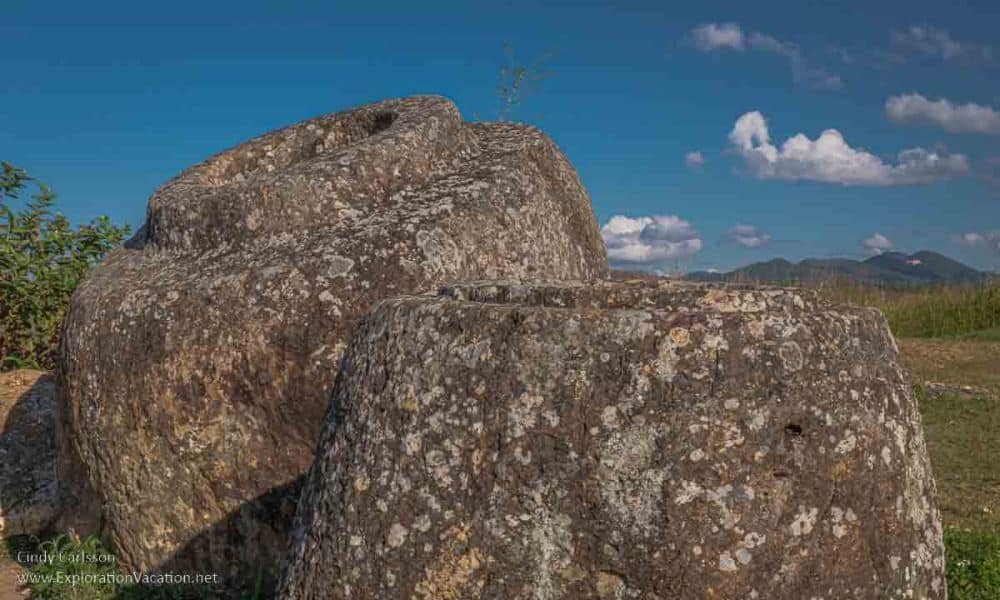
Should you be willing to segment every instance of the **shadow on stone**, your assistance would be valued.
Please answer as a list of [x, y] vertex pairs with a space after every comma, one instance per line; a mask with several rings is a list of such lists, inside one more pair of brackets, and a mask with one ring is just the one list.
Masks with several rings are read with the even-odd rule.
[[53, 376], [40, 371], [19, 370], [0, 374], [0, 492], [0, 536], [37, 535], [47, 529], [57, 517], [58, 506], [53, 464], [54, 453], [53, 430]]
[[212, 574], [212, 564], [230, 564], [228, 572], [217, 574], [225, 592], [235, 597], [273, 598], [278, 578], [284, 565], [283, 560], [266, 565], [259, 557], [258, 548], [271, 548], [288, 544], [298, 497], [305, 478], [304, 474], [286, 484], [272, 488], [265, 493], [243, 504], [220, 521], [199, 533], [167, 560], [154, 570], [159, 573]]

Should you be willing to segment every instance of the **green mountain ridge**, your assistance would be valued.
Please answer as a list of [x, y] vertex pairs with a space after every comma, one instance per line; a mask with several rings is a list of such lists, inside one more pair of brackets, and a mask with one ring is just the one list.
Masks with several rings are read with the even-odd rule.
[[936, 252], [924, 250], [909, 255], [901, 252], [886, 252], [861, 261], [842, 258], [823, 259], [807, 258], [796, 263], [780, 258], [751, 264], [726, 273], [715, 273], [700, 271], [687, 274], [685, 278], [700, 281], [742, 281], [814, 283], [832, 279], [844, 280], [864, 284], [901, 286], [942, 284], [981, 283], [990, 277], [989, 273], [977, 270]]

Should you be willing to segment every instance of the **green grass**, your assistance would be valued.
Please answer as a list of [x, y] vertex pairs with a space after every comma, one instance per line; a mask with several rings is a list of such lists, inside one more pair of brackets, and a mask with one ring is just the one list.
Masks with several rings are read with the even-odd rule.
[[1000, 598], [1000, 535], [995, 534], [946, 528], [944, 536], [946, 552], [947, 576], [950, 600], [995, 600]]
[[945, 527], [946, 560], [949, 597], [953, 600], [1000, 600], [1000, 470], [996, 465], [1000, 446], [1000, 399], [952, 394], [928, 394], [918, 385], [916, 389], [937, 489], [937, 499]]
[[1000, 327], [1000, 285], [974, 287], [956, 287], [924, 290], [898, 298], [886, 304], [884, 309], [891, 328], [896, 335], [908, 337], [936, 337], [969, 334]]
[[957, 339], [979, 341], [1000, 342], [1000, 327], [995, 327], [993, 328], [970, 332], [955, 336]]
[[936, 482], [938, 504], [946, 525], [974, 531], [1000, 534], [1000, 469], [997, 465], [1000, 452], [1000, 399], [985, 397], [969, 397], [952, 394], [936, 395], [926, 394], [917, 387], [924, 429]]

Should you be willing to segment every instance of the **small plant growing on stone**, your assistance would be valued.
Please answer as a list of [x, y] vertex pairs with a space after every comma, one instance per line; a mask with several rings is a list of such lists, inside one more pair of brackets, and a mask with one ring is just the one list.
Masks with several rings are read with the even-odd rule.
[[34, 181], [25, 171], [3, 161], [0, 170], [0, 371], [15, 368], [52, 368], [59, 327], [71, 294], [88, 269], [101, 260], [105, 254], [122, 242], [129, 232], [128, 225], [117, 227], [103, 216], [74, 228], [66, 217], [53, 210], [55, 195], [43, 184], [37, 183], [37, 191], [26, 200], [22, 208], [13, 209], [4, 202], [9, 199], [17, 200], [28, 184]]
[[528, 64], [522, 64], [515, 58], [511, 45], [504, 42], [502, 48], [506, 63], [500, 72], [500, 82], [496, 91], [500, 104], [497, 114], [497, 121], [507, 121], [513, 111], [521, 107], [525, 98], [537, 92], [540, 88], [541, 82], [551, 77], [552, 72], [543, 68], [544, 63], [554, 56], [555, 52], [551, 50], [537, 57]]

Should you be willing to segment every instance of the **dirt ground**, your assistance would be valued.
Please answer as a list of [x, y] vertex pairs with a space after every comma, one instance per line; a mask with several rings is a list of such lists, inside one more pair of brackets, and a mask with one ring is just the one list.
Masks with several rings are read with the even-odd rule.
[[28, 597], [28, 593], [19, 589], [17, 576], [21, 572], [21, 568], [17, 563], [4, 558], [0, 558], [0, 600], [22, 600]]
[[937, 383], [953, 386], [966, 386], [985, 393], [994, 398], [1000, 398], [1000, 343], [987, 341], [969, 340], [902, 338], [897, 340], [905, 364], [913, 376], [913, 381], [920, 384]]

